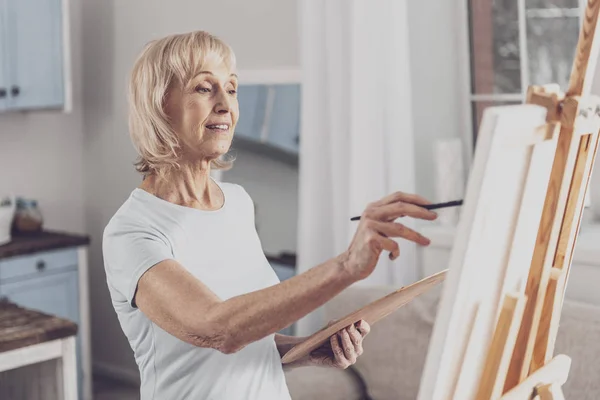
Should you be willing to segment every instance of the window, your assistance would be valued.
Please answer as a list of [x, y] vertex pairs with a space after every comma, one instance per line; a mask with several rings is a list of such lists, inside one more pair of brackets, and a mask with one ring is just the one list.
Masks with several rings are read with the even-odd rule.
[[[476, 143], [478, 130], [484, 110], [490, 106], [523, 103], [528, 86], [551, 83], [558, 83], [563, 91], [567, 89], [579, 35], [580, 26], [587, 1], [583, 0], [468, 0], [469, 36], [469, 50], [471, 67], [470, 100], [472, 127], [472, 144]], [[591, 186], [587, 192], [586, 207], [591, 206]]]
[[567, 88], [578, 39], [581, 16], [585, 2], [578, 0], [468, 0], [471, 74], [470, 92], [473, 144], [476, 140], [478, 127], [484, 110], [490, 106], [523, 103], [528, 85], [535, 84], [558, 83], [564, 91]]

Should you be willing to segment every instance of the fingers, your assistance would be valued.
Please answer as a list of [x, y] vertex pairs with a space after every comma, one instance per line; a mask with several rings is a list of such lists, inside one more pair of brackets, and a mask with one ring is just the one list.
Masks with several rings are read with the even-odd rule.
[[356, 325], [356, 327], [361, 334], [363, 338], [370, 332], [370, 326], [366, 321], [362, 320], [360, 320]]
[[327, 323], [326, 327], [328, 327], [334, 324], [338, 321], [337, 319], [333, 319], [331, 320]]
[[[390, 222], [370, 221], [372, 228], [381, 234], [385, 235], [387, 237], [400, 237], [424, 246], [430, 245], [430, 240], [416, 231], [401, 224], [400, 223]], [[383, 246], [386, 250], [391, 251], [388, 247]], [[386, 239], [383, 237], [382, 241]], [[390, 246], [388, 243], [387, 246]]]
[[388, 238], [383, 237], [378, 239], [381, 247], [389, 252], [389, 259], [394, 260], [398, 258], [400, 254], [400, 250], [399, 246], [397, 242], [393, 240]]
[[337, 367], [345, 369], [350, 365], [349, 361], [346, 359], [344, 351], [343, 351], [338, 338], [338, 334], [331, 335], [330, 342], [334, 358], [333, 363]]
[[439, 214], [435, 212], [413, 204], [400, 202], [401, 203], [391, 203], [374, 209], [369, 213], [372, 219], [383, 221], [392, 221], [400, 217], [405, 216], [426, 220], [435, 220]]
[[316, 353], [311, 356], [314, 361], [317, 361], [321, 364], [335, 367], [345, 369], [356, 362], [358, 356], [362, 355], [364, 351], [363, 346], [363, 340], [370, 330], [369, 324], [365, 320], [361, 320], [356, 323], [342, 329], [330, 337], [330, 346], [333, 357], [323, 357]]
[[361, 334], [353, 324], [349, 326], [346, 330], [354, 347], [354, 353], [355, 353], [357, 357], [363, 354], [363, 349], [362, 345], [363, 337]]
[[410, 194], [401, 192], [395, 192], [371, 204], [376, 206], [380, 206], [401, 201], [414, 204], [424, 205], [431, 204], [431, 202], [424, 198], [420, 196], [414, 194]]
[[351, 340], [347, 329], [343, 329], [337, 333], [341, 340], [341, 346], [343, 350], [346, 361], [349, 362], [350, 365], [355, 363], [357, 355], [355, 351], [355, 347]]
[[424, 199], [419, 196], [402, 194], [400, 195], [395, 194], [386, 199], [370, 204], [365, 209], [362, 215], [365, 219], [370, 219], [389, 222], [401, 217], [406, 216], [426, 220], [435, 220], [438, 216], [436, 212], [427, 209], [421, 206], [432, 203]]

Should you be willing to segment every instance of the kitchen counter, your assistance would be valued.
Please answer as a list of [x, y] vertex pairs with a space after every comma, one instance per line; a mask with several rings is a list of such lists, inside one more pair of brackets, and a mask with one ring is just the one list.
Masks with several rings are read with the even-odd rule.
[[[78, 399], [92, 400], [91, 343], [88, 264], [89, 236], [48, 230], [37, 233], [15, 233], [11, 241], [0, 246], [0, 296], [22, 307], [70, 321], [77, 325], [77, 330], [74, 344], [78, 354], [76, 362], [76, 379], [78, 383]], [[4, 398], [0, 392], [0, 398]]]
[[0, 300], [0, 352], [4, 352], [37, 344], [76, 335], [79, 326], [73, 322], [53, 315], [22, 307], [7, 300]]
[[64, 248], [86, 245], [90, 244], [90, 238], [86, 235], [69, 234], [60, 232], [48, 231], [43, 231], [39, 233], [25, 234], [15, 234], [10, 242], [0, 246], [0, 259], [11, 257]]

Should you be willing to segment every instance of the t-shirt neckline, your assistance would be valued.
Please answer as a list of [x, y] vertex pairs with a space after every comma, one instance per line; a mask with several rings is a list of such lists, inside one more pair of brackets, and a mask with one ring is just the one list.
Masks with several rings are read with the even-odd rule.
[[176, 209], [185, 211], [187, 212], [205, 214], [215, 214], [223, 212], [226, 208], [228, 201], [225, 191], [221, 184], [214, 179], [215, 178], [210, 177], [213, 182], [218, 186], [222, 193], [224, 201], [222, 206], [218, 209], [214, 210], [204, 210], [181, 205], [170, 202], [159, 197], [143, 189], [136, 187], [133, 191], [133, 195], [138, 194], [147, 198], [154, 202]]

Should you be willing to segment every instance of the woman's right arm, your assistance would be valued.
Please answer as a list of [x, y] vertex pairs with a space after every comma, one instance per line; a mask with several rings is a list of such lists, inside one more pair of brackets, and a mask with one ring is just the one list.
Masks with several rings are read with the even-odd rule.
[[430, 242], [418, 233], [394, 221], [399, 217], [406, 216], [429, 220], [435, 219], [438, 215], [419, 206], [429, 202], [415, 195], [396, 193], [369, 205], [363, 213], [355, 235], [347, 251], [305, 272], [276, 285], [260, 290], [241, 295], [222, 301], [205, 285], [193, 276], [174, 260], [165, 260], [146, 271], [139, 280], [135, 301], [140, 310], [161, 328], [182, 340], [197, 346], [213, 348], [227, 354], [238, 351], [247, 345], [291, 324], [324, 304], [354, 282], [365, 278], [371, 274], [382, 251], [390, 251], [390, 258], [399, 257], [399, 247], [392, 237], [401, 237], [426, 246]]

